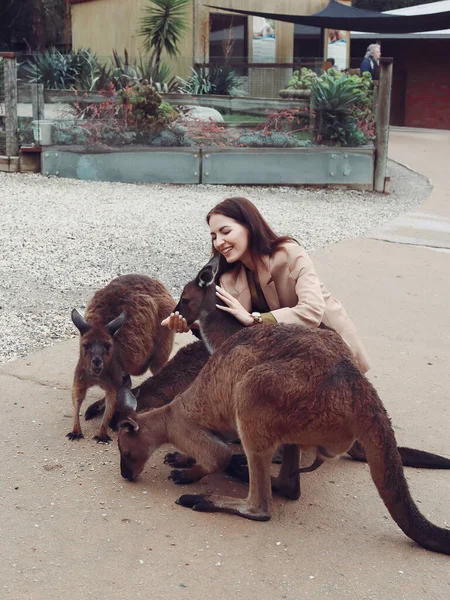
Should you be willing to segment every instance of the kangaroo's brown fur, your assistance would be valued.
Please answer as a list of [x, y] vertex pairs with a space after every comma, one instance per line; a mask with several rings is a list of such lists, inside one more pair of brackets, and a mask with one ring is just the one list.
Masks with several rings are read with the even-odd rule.
[[[147, 413], [135, 414], [132, 402], [124, 402], [119, 437], [122, 476], [131, 480], [141, 472], [149, 456], [163, 443], [171, 442], [198, 462], [184, 471], [184, 480], [197, 480], [209, 473], [227, 468], [231, 461], [230, 449], [210, 432], [217, 431], [240, 437], [248, 460], [250, 475], [249, 495], [246, 499], [216, 496], [182, 495], [177, 502], [194, 510], [233, 513], [253, 520], [269, 520], [272, 506], [270, 466], [274, 451], [280, 444], [297, 445], [303, 448], [315, 448], [318, 455], [327, 458], [345, 453], [357, 439], [364, 447], [373, 480], [391, 515], [405, 534], [427, 549], [450, 554], [450, 531], [435, 526], [420, 513], [410, 495], [389, 417], [375, 389], [357, 367], [348, 347], [334, 331], [280, 324], [258, 326], [242, 329], [219, 345], [219, 330], [213, 325], [208, 340], [215, 351], [190, 388], [177, 396], [172, 403]], [[215, 312], [214, 265], [208, 264], [184, 290], [178, 306], [189, 323], [198, 318], [203, 336], [210, 316]]]
[[74, 422], [72, 431], [66, 436], [73, 440], [83, 437], [80, 424], [79, 411], [88, 389], [96, 384], [105, 391], [106, 409], [96, 439], [100, 441], [110, 441], [107, 431], [109, 422], [114, 413], [116, 404], [116, 392], [121, 387], [123, 375], [141, 375], [150, 368], [155, 373], [166, 363], [173, 345], [173, 332], [161, 326], [161, 320], [168, 316], [173, 309], [175, 302], [167, 290], [160, 282], [143, 275], [125, 275], [112, 280], [107, 286], [96, 292], [87, 307], [84, 319], [76, 310], [72, 311], [72, 318], [80, 333], [80, 355], [75, 371], [72, 389], [72, 400], [74, 412]]
[[[137, 400], [137, 411], [143, 411], [159, 407], [171, 402], [176, 395], [186, 390], [192, 383], [210, 356], [203, 342], [197, 341], [180, 348], [173, 358], [168, 361], [159, 371], [131, 390]], [[104, 410], [105, 400], [101, 399], [91, 404], [86, 411], [85, 416], [86, 420], [92, 419]]]

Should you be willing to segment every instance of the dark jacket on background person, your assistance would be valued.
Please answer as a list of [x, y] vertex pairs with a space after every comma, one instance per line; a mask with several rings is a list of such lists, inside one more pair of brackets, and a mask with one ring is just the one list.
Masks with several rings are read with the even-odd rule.
[[364, 72], [368, 72], [371, 74], [372, 80], [378, 80], [378, 74], [379, 66], [377, 62], [372, 58], [367, 57], [362, 60], [360, 68], [360, 73], [362, 76]]

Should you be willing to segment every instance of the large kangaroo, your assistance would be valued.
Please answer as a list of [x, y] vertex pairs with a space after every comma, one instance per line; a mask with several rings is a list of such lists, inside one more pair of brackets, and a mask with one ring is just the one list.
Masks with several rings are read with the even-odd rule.
[[332, 331], [291, 325], [263, 325], [242, 329], [225, 341], [215, 307], [215, 263], [211, 262], [201, 270], [195, 280], [186, 285], [177, 307], [190, 324], [199, 319], [202, 333], [208, 331], [207, 343], [212, 350], [217, 349], [188, 390], [180, 394], [169, 405], [141, 414], [134, 413], [132, 401], [119, 422], [119, 444], [122, 476], [130, 480], [139, 475], [151, 454], [164, 443], [172, 443], [198, 462], [183, 471], [185, 480], [197, 480], [210, 473], [225, 469], [232, 461], [230, 449], [211, 432], [216, 431], [240, 436], [248, 460], [250, 479], [249, 493], [246, 499], [212, 495], [182, 495], [176, 503], [200, 511], [233, 513], [250, 519], [264, 521], [270, 519], [272, 502], [270, 470], [272, 456], [276, 448], [283, 444], [298, 445], [302, 448], [313, 448], [322, 460], [347, 452], [356, 439], [363, 445], [376, 487], [392, 517], [407, 536], [429, 550], [450, 554], [450, 531], [433, 525], [419, 511], [410, 495], [389, 417], [375, 389], [357, 367], [348, 348], [339, 335]]

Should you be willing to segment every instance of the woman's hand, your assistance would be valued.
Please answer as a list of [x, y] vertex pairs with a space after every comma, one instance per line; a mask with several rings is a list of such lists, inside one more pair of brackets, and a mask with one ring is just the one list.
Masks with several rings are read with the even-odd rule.
[[245, 326], [251, 326], [254, 322], [253, 318], [249, 312], [240, 304], [240, 302], [225, 290], [219, 286], [216, 286], [216, 295], [224, 302], [226, 306], [216, 304], [217, 308], [231, 314], [239, 321]]
[[185, 318], [176, 311], [175, 313], [171, 313], [170, 316], [163, 320], [161, 323], [162, 326], [166, 326], [174, 332], [179, 333], [184, 333], [190, 331]]

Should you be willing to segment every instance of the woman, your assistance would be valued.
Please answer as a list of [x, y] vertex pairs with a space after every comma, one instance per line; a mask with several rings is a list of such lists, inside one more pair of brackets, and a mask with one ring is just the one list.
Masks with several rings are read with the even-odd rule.
[[381, 48], [379, 44], [372, 44], [368, 46], [368, 47], [364, 58], [361, 63], [360, 70], [361, 77], [365, 72], [369, 72], [371, 74], [372, 80], [378, 80], [379, 60], [381, 56]]
[[[332, 297], [320, 280], [307, 253], [293, 238], [277, 236], [254, 205], [246, 198], [229, 198], [215, 206], [206, 216], [211, 233], [213, 254], [220, 257], [219, 277], [220, 283], [216, 293], [226, 306], [217, 305], [218, 309], [229, 312], [245, 326], [256, 326], [260, 323], [294, 323], [318, 328], [322, 323], [338, 332], [350, 348], [361, 370], [365, 373], [369, 368], [367, 354], [359, 338], [355, 327], [340, 302]], [[187, 322], [180, 314], [171, 314], [162, 324], [177, 332], [188, 332]]]

